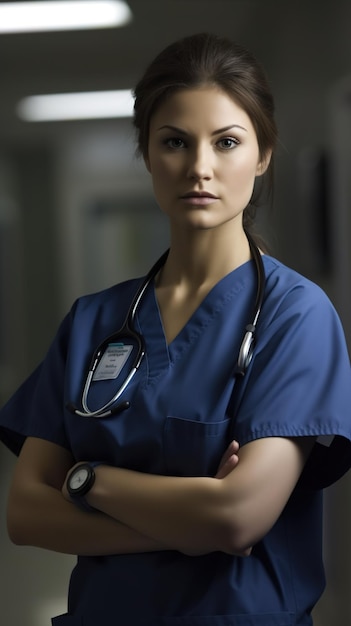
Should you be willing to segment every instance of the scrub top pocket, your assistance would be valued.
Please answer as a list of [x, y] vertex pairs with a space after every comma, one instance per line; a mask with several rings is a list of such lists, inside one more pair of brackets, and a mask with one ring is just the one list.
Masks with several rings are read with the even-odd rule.
[[228, 445], [231, 420], [227, 419], [217, 422], [205, 423], [171, 416], [167, 416], [164, 433], [164, 453], [166, 470], [170, 475], [183, 476], [215, 476], [220, 460]]

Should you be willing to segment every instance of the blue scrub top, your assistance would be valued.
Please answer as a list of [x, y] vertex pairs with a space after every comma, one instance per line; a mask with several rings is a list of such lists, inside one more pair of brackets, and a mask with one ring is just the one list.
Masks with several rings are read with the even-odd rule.
[[[322, 289], [267, 255], [263, 257], [266, 276], [265, 298], [257, 329], [257, 341], [253, 358], [244, 379], [235, 377], [235, 364], [246, 324], [251, 320], [256, 291], [256, 271], [252, 261], [241, 266], [222, 279], [208, 295], [176, 338], [167, 346], [153, 284], [147, 290], [137, 311], [136, 326], [146, 342], [146, 355], [140, 369], [119, 400], [130, 400], [131, 408], [118, 415], [101, 420], [74, 415], [65, 407], [69, 403], [81, 406], [82, 391], [93, 350], [120, 327], [140, 280], [127, 281], [102, 292], [79, 299], [63, 322], [45, 360], [0, 412], [0, 437], [17, 454], [26, 435], [47, 439], [71, 450], [76, 460], [96, 461], [149, 473], [184, 476], [214, 475], [222, 455], [230, 441], [235, 438], [242, 445], [258, 438], [277, 436], [313, 436], [318, 438], [299, 482], [283, 512], [271, 531], [255, 546], [249, 558], [234, 557], [220, 552], [193, 558], [175, 551], [79, 558], [71, 577], [68, 614], [53, 619], [54, 626], [113, 626], [118, 623], [133, 626], [265, 626], [311, 625], [310, 612], [324, 589], [324, 576], [321, 552], [322, 489], [342, 476], [351, 466], [351, 374], [349, 358], [339, 318]], [[105, 403], [116, 393], [120, 380], [93, 381], [89, 400], [92, 410]]]

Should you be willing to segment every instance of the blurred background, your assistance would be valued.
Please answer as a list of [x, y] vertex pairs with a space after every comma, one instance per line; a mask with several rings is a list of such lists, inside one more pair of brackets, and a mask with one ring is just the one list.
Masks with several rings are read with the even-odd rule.
[[[18, 104], [28, 96], [59, 93], [130, 90], [154, 55], [171, 41], [183, 36], [206, 30], [227, 36], [249, 47], [264, 64], [276, 98], [280, 140], [276, 158], [276, 183], [273, 206], [262, 209], [261, 226], [274, 255], [321, 285], [333, 301], [341, 317], [351, 347], [351, 300], [350, 216], [351, 200], [351, 0], [318, 1], [303, 0], [129, 0], [130, 19], [120, 27], [28, 33], [3, 33], [0, 16], [0, 399], [2, 404], [43, 357], [59, 323], [76, 297], [145, 271], [168, 244], [167, 227], [153, 199], [149, 177], [135, 155], [134, 134], [130, 117], [58, 121], [24, 121]], [[3, 446], [0, 450], [0, 531], [1, 623], [7, 626], [49, 626], [51, 616], [66, 611], [67, 582], [75, 559], [36, 549], [15, 547], [7, 540], [5, 520], [6, 497], [13, 459]], [[346, 477], [326, 492], [325, 533], [325, 558], [328, 587], [315, 612], [315, 626], [345, 626], [351, 623], [351, 600], [350, 478]]]

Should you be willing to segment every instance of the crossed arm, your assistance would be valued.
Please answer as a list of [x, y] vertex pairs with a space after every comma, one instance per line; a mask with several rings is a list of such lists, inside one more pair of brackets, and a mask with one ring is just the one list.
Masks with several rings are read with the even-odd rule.
[[15, 543], [37, 546], [70, 554], [95, 555], [129, 553], [173, 549], [191, 555], [203, 554], [218, 550], [231, 554], [248, 555], [252, 546], [267, 533], [279, 516], [296, 484], [314, 441], [307, 438], [292, 439], [275, 437], [257, 440], [246, 445], [238, 451], [238, 446], [234, 441], [224, 455], [215, 477], [174, 477], [153, 475], [107, 466], [95, 467], [96, 480], [87, 498], [88, 502], [97, 509], [97, 513], [87, 513], [78, 509], [69, 499], [65, 486], [66, 475], [73, 463], [70, 453], [59, 446], [40, 439], [27, 438], [16, 466], [9, 497], [8, 514], [8, 526], [10, 537]]

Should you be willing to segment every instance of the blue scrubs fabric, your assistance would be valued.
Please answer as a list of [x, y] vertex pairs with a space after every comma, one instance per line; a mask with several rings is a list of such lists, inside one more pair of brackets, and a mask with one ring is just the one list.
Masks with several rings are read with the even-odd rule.
[[[256, 270], [250, 261], [223, 278], [211, 291], [172, 343], [166, 343], [153, 284], [148, 288], [137, 311], [135, 325], [146, 341], [146, 358], [120, 400], [130, 400], [130, 408], [105, 420], [76, 416], [65, 407], [69, 402], [81, 407], [82, 391], [93, 350], [108, 336], [121, 326], [139, 281], [129, 281], [77, 301], [62, 324], [46, 358], [0, 413], [0, 434], [4, 442], [17, 454], [26, 435], [43, 438], [70, 449], [76, 461], [96, 461], [149, 473], [181, 476], [214, 475], [226, 446], [235, 437], [241, 446], [260, 437], [317, 437], [317, 441], [302, 476], [280, 518], [247, 559], [218, 552], [193, 558], [174, 551], [78, 558], [70, 583], [68, 614], [53, 619], [54, 626], [201, 626], [310, 626], [310, 612], [325, 587], [321, 550], [322, 488], [337, 480], [349, 469], [351, 457], [351, 380], [350, 363], [340, 322], [334, 308], [321, 289], [271, 257], [264, 256], [266, 279], [265, 298], [257, 330], [257, 342], [253, 358], [244, 379], [235, 377], [235, 364], [246, 324], [250, 322], [256, 293]], [[124, 370], [116, 380], [93, 381], [88, 399], [93, 410], [110, 400], [118, 387]]]

